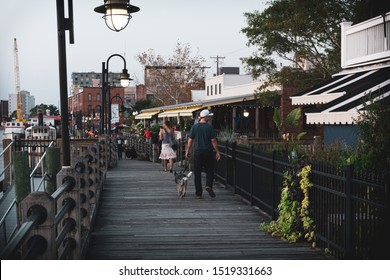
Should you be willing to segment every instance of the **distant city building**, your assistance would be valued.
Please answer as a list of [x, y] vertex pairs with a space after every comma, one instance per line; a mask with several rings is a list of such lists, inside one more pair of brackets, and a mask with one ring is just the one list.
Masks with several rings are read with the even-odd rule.
[[[25, 90], [21, 90], [20, 92], [22, 103], [22, 108], [24, 117], [27, 118], [30, 114], [30, 110], [35, 107], [35, 98], [34, 96], [30, 94], [30, 92]], [[9, 94], [8, 107], [8, 114], [11, 115], [17, 108], [17, 94]]]
[[[101, 73], [91, 72], [73, 72], [71, 76], [72, 80], [72, 84], [73, 86], [84, 87], [100, 87], [101, 85]], [[120, 87], [120, 77], [121, 73], [108, 72], [108, 83], [111, 87], [112, 86]]]
[[[73, 120], [80, 114], [86, 120], [96, 127], [99, 123], [102, 104], [102, 88], [101, 73], [89, 72], [74, 72], [72, 75], [72, 88], [70, 96], [68, 98], [68, 107], [69, 113]], [[106, 94], [105, 116], [107, 112], [108, 104], [112, 103], [112, 110], [119, 110], [118, 105], [128, 108], [134, 107], [135, 103], [147, 99], [146, 89], [144, 85], [139, 85], [123, 88], [120, 84], [120, 77], [121, 73], [116, 73], [110, 72], [108, 78], [108, 83], [110, 87], [110, 92]], [[126, 110], [119, 121], [122, 122], [124, 117], [130, 112]], [[121, 98], [115, 98], [115, 96], [119, 96]], [[90, 119], [94, 117], [93, 121]]]
[[8, 109], [8, 105], [9, 101], [7, 100], [0, 100], [0, 120], [2, 121], [6, 120], [9, 116]]

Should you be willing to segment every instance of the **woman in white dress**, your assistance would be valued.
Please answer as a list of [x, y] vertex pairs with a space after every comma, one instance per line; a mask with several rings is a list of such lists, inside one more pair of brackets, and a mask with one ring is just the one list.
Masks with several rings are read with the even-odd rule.
[[173, 164], [174, 160], [176, 157], [176, 153], [172, 148], [169, 143], [169, 137], [175, 138], [174, 137], [173, 129], [170, 127], [170, 123], [169, 121], [165, 121], [163, 125], [160, 129], [159, 137], [162, 142], [162, 146], [161, 151], [159, 158], [163, 160], [163, 167], [164, 171], [167, 171], [167, 164], [169, 160], [169, 169], [172, 174], [173, 171]]

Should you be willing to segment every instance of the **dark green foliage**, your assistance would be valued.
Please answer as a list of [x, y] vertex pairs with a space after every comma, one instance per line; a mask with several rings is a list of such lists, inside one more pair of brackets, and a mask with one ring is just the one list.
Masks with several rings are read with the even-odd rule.
[[[256, 78], [268, 74], [270, 84], [282, 85], [287, 84], [297, 86], [297, 90], [304, 89], [329, 78], [333, 74], [340, 70], [340, 51], [341, 47], [340, 22], [347, 21], [358, 22], [368, 19], [369, 15], [362, 12], [365, 6], [369, 5], [370, 1], [346, 0], [321, 0], [317, 1], [307, 0], [273, 0], [265, 10], [245, 13], [248, 25], [241, 30], [248, 37], [248, 45], [257, 47], [257, 52], [251, 56], [243, 59], [248, 71]], [[277, 71], [277, 63], [275, 58], [293, 62], [296, 66], [304, 59], [308, 60], [314, 67], [312, 71], [297, 71], [291, 68], [285, 71]], [[354, 13], [358, 9], [359, 13]]]
[[356, 164], [370, 166], [380, 171], [385, 169], [390, 171], [390, 99], [388, 98], [372, 103], [368, 100], [372, 100], [373, 96], [372, 94], [367, 97], [367, 101], [365, 104], [365, 110], [360, 111], [360, 115], [357, 120], [357, 124], [359, 128], [360, 138], [361, 139], [353, 159]]
[[37, 115], [39, 109], [40, 110], [45, 114], [47, 109], [50, 110], [50, 114], [53, 115], [59, 115], [59, 111], [57, 107], [53, 105], [48, 105], [44, 104], [40, 103], [42, 104], [36, 106], [30, 110], [30, 115]]

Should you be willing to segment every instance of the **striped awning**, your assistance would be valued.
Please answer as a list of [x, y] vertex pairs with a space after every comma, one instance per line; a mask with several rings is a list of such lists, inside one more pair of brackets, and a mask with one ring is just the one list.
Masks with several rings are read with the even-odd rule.
[[390, 90], [390, 67], [383, 67], [383, 68], [367, 70], [358, 72], [339, 75], [334, 77], [326, 83], [315, 87], [291, 97], [292, 101], [292, 105], [300, 105], [323, 104], [311, 110], [306, 113], [307, 123], [310, 124], [351, 124], [355, 123], [355, 119], [359, 116], [359, 111], [364, 109], [364, 104], [369, 94], [372, 100], [369, 102], [374, 102], [379, 99], [388, 98]]
[[199, 107], [195, 107], [176, 109], [168, 110], [161, 113], [160, 112], [158, 116], [159, 118], [168, 117], [179, 117], [177, 116], [186, 117], [192, 117], [194, 112], [203, 108], [205, 107], [201, 106], [197, 106]]
[[161, 111], [145, 111], [147, 112], [142, 112], [134, 117], [136, 118], [134, 119], [150, 119], [154, 116], [160, 112]]

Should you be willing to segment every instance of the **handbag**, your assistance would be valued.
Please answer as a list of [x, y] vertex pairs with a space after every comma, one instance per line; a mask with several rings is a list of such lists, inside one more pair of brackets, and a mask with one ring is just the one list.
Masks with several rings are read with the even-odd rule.
[[168, 134], [168, 139], [170, 147], [175, 151], [178, 149], [178, 142], [177, 140], [173, 138], [172, 131], [171, 129], [171, 133], [168, 133], [167, 130], [166, 131], [164, 127], [165, 132]]
[[176, 140], [172, 138], [170, 138], [170, 145], [171, 147], [175, 152], [178, 148], [178, 144], [177, 140]]

